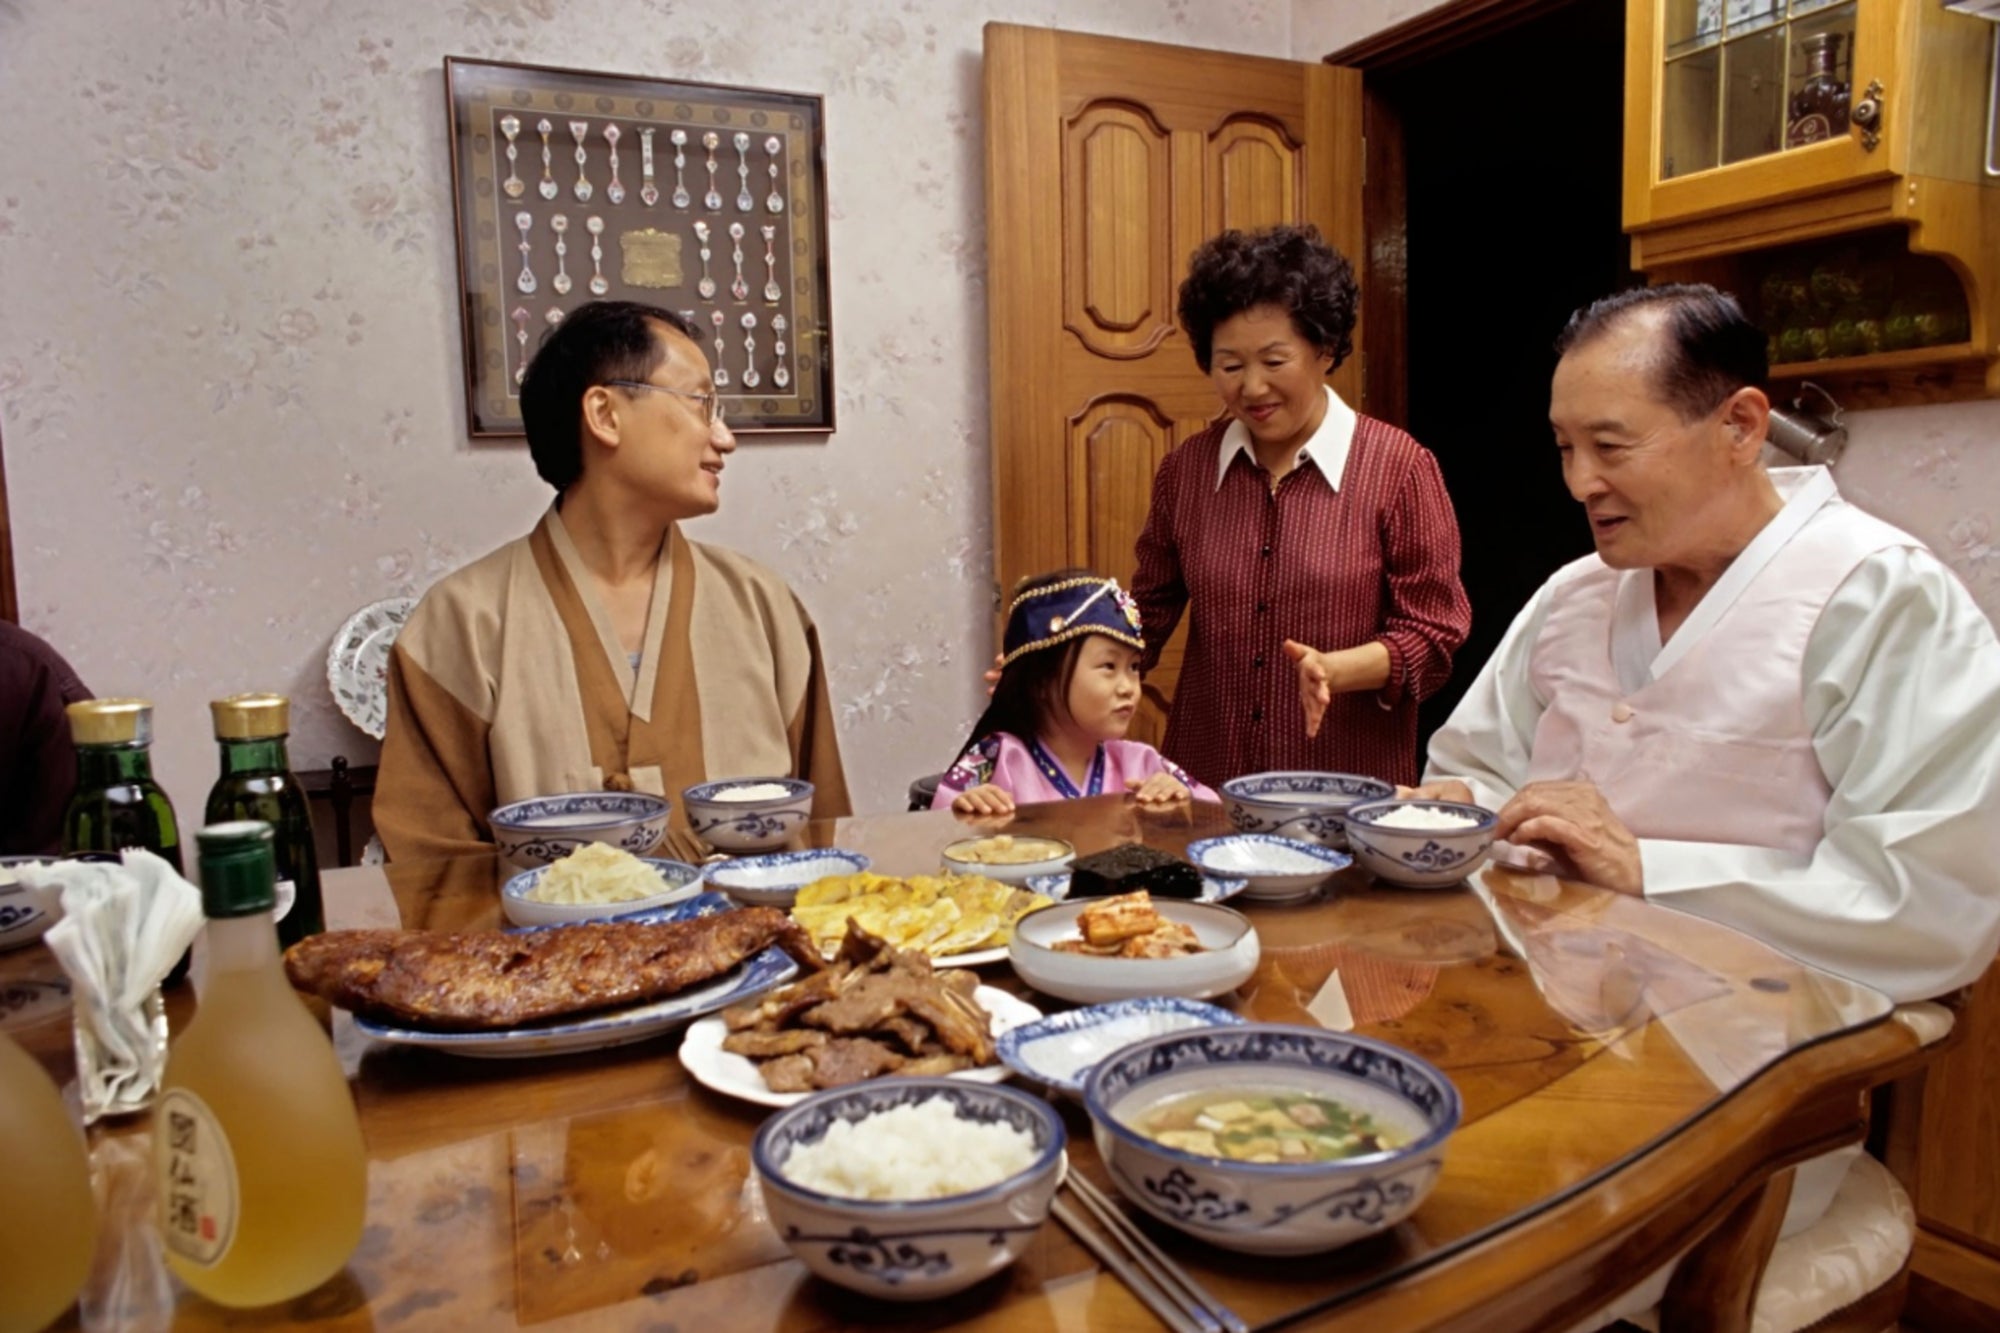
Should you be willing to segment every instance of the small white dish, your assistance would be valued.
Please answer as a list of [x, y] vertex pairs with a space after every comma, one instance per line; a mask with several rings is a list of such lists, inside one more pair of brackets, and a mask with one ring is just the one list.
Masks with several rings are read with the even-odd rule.
[[[1245, 892], [1250, 882], [1241, 878], [1203, 875], [1201, 897], [1196, 901], [1209, 902], [1222, 902]], [[1059, 901], [1068, 900], [1072, 876], [1066, 872], [1035, 876], [1026, 882], [1024, 887]]]
[[[1354, 806], [1346, 813], [1350, 844], [1361, 865], [1377, 878], [1396, 887], [1419, 889], [1449, 888], [1462, 882], [1487, 859], [1497, 825], [1497, 814], [1480, 806], [1446, 801], [1398, 798]], [[1383, 817], [1406, 808], [1443, 812], [1475, 821], [1456, 828], [1411, 828], [1382, 824]]]
[[1137, 1041], [1194, 1028], [1241, 1026], [1246, 1020], [1232, 1011], [1201, 1001], [1167, 997], [1147, 997], [1102, 1004], [1060, 1013], [1017, 1026], [1001, 1035], [997, 1043], [1001, 1061], [1018, 1075], [1081, 1100], [1084, 1078], [1100, 1060]]
[[394, 642], [418, 601], [410, 597], [394, 597], [371, 603], [352, 614], [333, 637], [326, 656], [326, 676], [330, 692], [341, 711], [361, 731], [379, 741], [385, 736], [387, 711], [387, 669]]
[[502, 913], [514, 924], [524, 926], [557, 925], [622, 916], [648, 911], [691, 898], [703, 890], [702, 871], [693, 865], [671, 860], [641, 858], [643, 863], [661, 878], [661, 890], [642, 898], [613, 902], [581, 903], [555, 903], [538, 901], [530, 896], [553, 866], [542, 866], [513, 876], [501, 887]]
[[1055, 873], [1075, 860], [1075, 848], [1069, 843], [1059, 839], [1025, 836], [1017, 840], [1021, 843], [1046, 845], [1047, 854], [1031, 860], [1009, 861], [986, 861], [974, 859], [981, 844], [991, 844], [1005, 835], [960, 839], [945, 847], [940, 854], [944, 869], [952, 873], [978, 875], [1016, 886], [1027, 886], [1031, 879]]
[[1054, 943], [1079, 936], [1078, 917], [1100, 899], [1078, 899], [1030, 913], [1016, 924], [1007, 955], [1019, 977], [1039, 992], [1085, 1004], [1154, 996], [1204, 999], [1232, 992], [1254, 973], [1262, 953], [1257, 933], [1249, 919], [1230, 908], [1213, 903], [1157, 898], [1152, 904], [1161, 917], [1190, 926], [1205, 949], [1200, 953], [1165, 959], [1112, 958], [1055, 950]]
[[[744, 962], [732, 971], [705, 984], [659, 1000], [567, 1020], [497, 1030], [441, 1032], [379, 1024], [355, 1015], [355, 1029], [384, 1044], [414, 1046], [467, 1057], [495, 1059], [525, 1058], [610, 1048], [645, 1040], [680, 1029], [700, 1017], [751, 998], [796, 976], [797, 964], [774, 945]], [[720, 894], [702, 894], [661, 910], [637, 914], [632, 919], [658, 923], [691, 919], [730, 910], [731, 905]], [[531, 929], [567, 929], [559, 926]]]
[[[681, 1063], [696, 1081], [719, 1093], [764, 1106], [780, 1107], [793, 1105], [813, 1094], [774, 1092], [767, 1087], [753, 1060], [722, 1048], [727, 1029], [720, 1015], [697, 1020], [685, 1033], [679, 1051]], [[1042, 1018], [1042, 1010], [996, 987], [980, 986], [973, 999], [991, 1016], [992, 1028], [996, 1038]], [[997, 1083], [1009, 1076], [1009, 1066], [1003, 1063], [958, 1072], [948, 1077], [972, 1082]]]
[[742, 857], [713, 864], [705, 872], [706, 883], [744, 906], [768, 906], [790, 910], [801, 888], [822, 878], [861, 873], [873, 863], [867, 855], [835, 848], [824, 848]]
[[1352, 856], [1323, 845], [1275, 835], [1250, 833], [1204, 839], [1188, 844], [1187, 857], [1207, 875], [1239, 877], [1247, 883], [1243, 894], [1250, 901], [1292, 901], [1311, 896], [1336, 873], [1352, 864]]

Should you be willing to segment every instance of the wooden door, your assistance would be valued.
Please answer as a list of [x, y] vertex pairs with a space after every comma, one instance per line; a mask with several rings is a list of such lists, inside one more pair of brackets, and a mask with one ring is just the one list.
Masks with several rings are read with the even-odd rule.
[[[1016, 579], [1067, 565], [1085, 565], [1128, 582], [1156, 468], [1170, 449], [1214, 420], [1221, 404], [1175, 321], [1176, 296], [1190, 252], [1216, 231], [1310, 220], [1359, 267], [1362, 256], [1361, 86], [1352, 70], [995, 23], [985, 27], [986, 172], [996, 610]], [[1147, 682], [1151, 706], [1131, 734], [1156, 742], [1177, 676], [1186, 621]], [[1357, 355], [1331, 377], [1337, 393], [1358, 406], [1363, 372]]]

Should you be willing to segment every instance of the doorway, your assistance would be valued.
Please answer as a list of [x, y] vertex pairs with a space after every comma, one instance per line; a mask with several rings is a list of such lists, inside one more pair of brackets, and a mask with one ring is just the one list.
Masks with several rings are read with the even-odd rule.
[[[1463, 544], [1462, 578], [1473, 608], [1472, 628], [1446, 687], [1422, 707], [1421, 741], [1447, 718], [1514, 618], [1549, 573], [1593, 548], [1581, 509], [1566, 493], [1546, 418], [1554, 339], [1575, 307], [1639, 280], [1630, 269], [1621, 215], [1624, 5], [1613, 0], [1523, 0], [1513, 5], [1471, 4], [1477, 20], [1459, 20], [1465, 39], [1453, 40], [1452, 17], [1440, 12], [1430, 33], [1401, 42], [1390, 32], [1328, 60], [1363, 67], [1370, 108], [1370, 133], [1399, 137], [1404, 245], [1385, 247], [1371, 216], [1371, 280], [1363, 315], [1386, 314], [1392, 337], [1400, 322], [1402, 382], [1383, 394], [1386, 410], [1436, 455], [1456, 508]], [[1385, 285], [1376, 270], [1400, 248], [1402, 272]], [[1383, 370], [1369, 368], [1371, 411]], [[1370, 359], [1397, 351], [1368, 341]], [[1387, 287], [1389, 310], [1369, 310]], [[1383, 158], [1370, 143], [1370, 178]]]

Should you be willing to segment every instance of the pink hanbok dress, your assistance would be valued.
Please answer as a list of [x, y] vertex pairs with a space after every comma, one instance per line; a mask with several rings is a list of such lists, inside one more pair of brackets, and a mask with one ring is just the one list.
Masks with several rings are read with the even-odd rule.
[[932, 809], [949, 808], [956, 796], [973, 787], [989, 783], [1007, 790], [1018, 803], [1026, 804], [1125, 792], [1129, 781], [1142, 781], [1164, 771], [1186, 786], [1196, 800], [1218, 801], [1218, 795], [1146, 743], [1122, 740], [1105, 741], [1099, 745], [1081, 789], [1039, 743], [999, 731], [983, 739], [956, 762], [942, 778], [933, 800]]

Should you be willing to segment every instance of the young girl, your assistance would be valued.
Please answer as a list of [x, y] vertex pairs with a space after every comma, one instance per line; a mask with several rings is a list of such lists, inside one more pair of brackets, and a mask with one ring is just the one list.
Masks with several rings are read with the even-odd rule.
[[1212, 801], [1218, 797], [1148, 745], [1123, 739], [1140, 700], [1139, 656], [1144, 646], [1137, 604], [1113, 580], [1080, 570], [1067, 570], [1024, 581], [1017, 589], [1008, 615], [1001, 675], [991, 701], [934, 796], [933, 807], [978, 814], [1007, 814], [1017, 805], [1131, 790], [1142, 805], [1165, 805], [1195, 797]]

